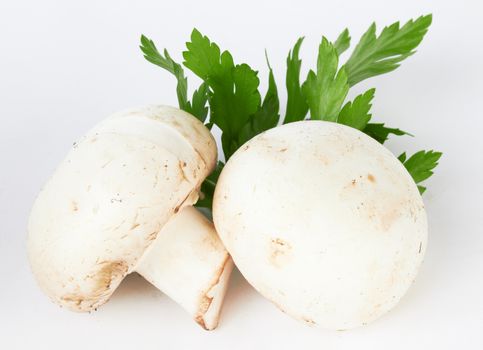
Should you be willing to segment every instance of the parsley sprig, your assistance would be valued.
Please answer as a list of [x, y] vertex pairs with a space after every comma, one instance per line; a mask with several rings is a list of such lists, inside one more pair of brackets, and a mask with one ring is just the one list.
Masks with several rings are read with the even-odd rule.
[[176, 77], [177, 83], [176, 92], [180, 109], [187, 111], [199, 119], [203, 122], [206, 120], [208, 113], [208, 108], [206, 105], [208, 93], [208, 86], [204, 81], [197, 90], [193, 93], [192, 102], [188, 101], [188, 83], [181, 65], [173, 60], [166, 49], [164, 51], [164, 56], [157, 49], [153, 41], [142, 35], [141, 38], [141, 45], [140, 47], [146, 60], [168, 71]]
[[[315, 70], [310, 70], [305, 80], [301, 82], [301, 60], [299, 56], [304, 37], [299, 38], [288, 55], [286, 77], [287, 98], [286, 113], [282, 121], [283, 124], [306, 119], [309, 113], [309, 118], [340, 123], [360, 130], [383, 144], [390, 136], [412, 135], [405, 131], [387, 126], [383, 123], [372, 123], [371, 107], [376, 92], [373, 88], [357, 96], [351, 102], [346, 100], [349, 89], [360, 81], [395, 70], [405, 59], [414, 54], [417, 47], [423, 39], [432, 21], [431, 14], [409, 21], [402, 26], [397, 22], [386, 27], [377, 35], [375, 22], [368, 28], [345, 63], [341, 64], [339, 56], [349, 48], [351, 40], [349, 30], [345, 29], [333, 43], [323, 36], [318, 49], [318, 56]], [[248, 64], [235, 62], [230, 52], [220, 50], [219, 46], [194, 28], [183, 55], [183, 66], [173, 60], [166, 49], [160, 54], [153, 41], [142, 35], [140, 47], [146, 60], [168, 71], [175, 76], [177, 83], [176, 89], [179, 106], [205, 123], [209, 112], [208, 128], [216, 124], [222, 131], [221, 139], [223, 152], [226, 160], [243, 144], [254, 136], [279, 124], [280, 119], [278, 91], [273, 72], [267, 57], [268, 73], [268, 88], [263, 98], [259, 88], [258, 72], [252, 69]], [[431, 176], [441, 156], [441, 152], [429, 151], [419, 151], [407, 159], [406, 154], [401, 154], [399, 158], [418, 185], [421, 195], [427, 188], [418, 184]], [[219, 162], [216, 169], [206, 180], [202, 187], [202, 197], [197, 205], [211, 209], [212, 197], [217, 180], [224, 164]], [[187, 79], [182, 66], [188, 69], [201, 79], [202, 83], [189, 100]]]
[[415, 48], [419, 45], [427, 31], [432, 21], [432, 15], [422, 16], [415, 20], [409, 20], [406, 24], [401, 27], [398, 21], [384, 28], [379, 36], [376, 35], [376, 24], [372, 23], [368, 30], [364, 33], [345, 65], [348, 76], [349, 84], [352, 86], [365, 79], [392, 71], [399, 67], [401, 61], [415, 53]]
[[[416, 184], [418, 184], [423, 181], [430, 177], [433, 173], [433, 169], [438, 165], [438, 162], [443, 153], [431, 150], [429, 151], [421, 151], [417, 152], [407, 159], [406, 153], [402, 153], [398, 158], [403, 164], [410, 174], [414, 180]], [[421, 194], [425, 192], [426, 187], [419, 185], [417, 186]]]

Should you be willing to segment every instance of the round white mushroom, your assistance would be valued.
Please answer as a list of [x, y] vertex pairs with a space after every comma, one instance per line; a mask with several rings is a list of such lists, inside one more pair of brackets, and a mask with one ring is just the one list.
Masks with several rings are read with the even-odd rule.
[[[42, 289], [57, 303], [76, 311], [87, 311], [95, 309], [107, 301], [124, 277], [137, 269], [142, 260], [143, 271], [155, 285], [169, 289], [169, 295], [186, 307], [197, 321], [207, 328], [215, 328], [224, 293], [217, 293], [211, 309], [206, 306], [206, 293], [212, 293], [218, 283], [224, 284], [217, 288], [224, 292], [231, 267], [228, 254], [218, 239], [214, 230], [198, 214], [188, 211], [181, 216], [182, 209], [196, 202], [201, 183], [214, 168], [217, 157], [216, 145], [208, 129], [192, 115], [171, 107], [154, 106], [115, 114], [98, 125], [77, 143], [41, 191], [33, 206], [29, 223], [28, 251], [32, 269]], [[169, 254], [182, 254], [177, 264], [171, 264], [169, 275], [162, 265]], [[196, 278], [186, 281], [172, 278], [178, 273], [185, 279], [190, 272]], [[208, 256], [203, 264], [199, 264], [200, 256]], [[162, 246], [152, 244], [158, 239], [162, 240]], [[200, 239], [215, 244], [200, 244]], [[179, 251], [184, 244], [191, 249]], [[202, 317], [210, 310], [208, 321]], [[183, 220], [194, 220], [188, 224], [183, 224]], [[170, 221], [169, 229], [162, 229]], [[156, 273], [158, 267], [164, 272]], [[198, 302], [198, 307], [191, 305]]]
[[320, 121], [302, 121], [272, 129], [250, 140], [231, 157], [220, 176], [215, 193], [213, 212], [216, 229], [238, 268], [248, 281], [263, 295], [288, 314], [308, 324], [338, 330], [353, 328], [375, 320], [396, 305], [414, 280], [423, 259], [427, 241], [427, 221], [422, 199], [414, 182], [404, 167], [387, 149], [360, 131], [338, 124]]

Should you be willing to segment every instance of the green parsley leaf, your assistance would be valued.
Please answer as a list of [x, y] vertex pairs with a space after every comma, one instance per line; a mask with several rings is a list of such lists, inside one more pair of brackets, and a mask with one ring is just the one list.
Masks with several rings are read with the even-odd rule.
[[353, 102], [347, 102], [339, 113], [338, 122], [345, 125], [350, 126], [359, 130], [364, 130], [368, 123], [371, 118], [371, 114], [369, 112], [372, 105], [371, 102], [374, 96], [375, 89], [370, 89], [363, 94], [359, 95], [355, 98]]
[[331, 121], [336, 121], [349, 88], [347, 81], [347, 75], [343, 67], [338, 72], [338, 56], [335, 47], [323, 36], [319, 49], [317, 64], [317, 73], [311, 70], [308, 75], [307, 79], [302, 87], [302, 91], [306, 98], [310, 109], [311, 119]]
[[209, 88], [207, 84], [203, 82], [197, 90], [193, 93], [192, 102], [190, 105], [189, 101], [186, 110], [189, 113], [195, 116], [203, 122], [205, 122], [208, 114], [208, 109], [207, 105]]
[[184, 75], [184, 72], [181, 66], [172, 59], [166, 49], [164, 51], [164, 56], [159, 52], [155, 45], [153, 41], [146, 37], [147, 36], [142, 35], [140, 48], [142, 51], [146, 60], [168, 71], [176, 77], [177, 81], [177, 94], [179, 106], [181, 110], [186, 110], [187, 103], [187, 79]]
[[[401, 154], [398, 158], [403, 164], [415, 182], [417, 184], [429, 178], [433, 174], [433, 170], [438, 164], [438, 162], [442, 155], [442, 153], [433, 151], [434, 150], [426, 151], [422, 150], [414, 154], [408, 159], [406, 159], [406, 153]], [[421, 194], [426, 190], [426, 187], [418, 185], [418, 188]]]
[[287, 65], [286, 79], [287, 97], [286, 114], [284, 120], [284, 124], [296, 121], [303, 120], [307, 114], [308, 110], [308, 106], [305, 97], [302, 93], [302, 88], [300, 82], [300, 75], [301, 61], [299, 58], [299, 51], [304, 39], [302, 36], [297, 41], [293, 49], [289, 53], [286, 61]]
[[351, 37], [350, 37], [348, 29], [346, 28], [339, 36], [334, 43], [334, 46], [339, 56], [349, 48], [350, 44]]
[[349, 85], [352, 86], [361, 81], [370, 77], [386, 73], [391, 71], [397, 68], [403, 60], [415, 53], [415, 48], [419, 45], [427, 31], [432, 21], [432, 15], [420, 16], [416, 21], [411, 20], [401, 27], [398, 21], [389, 26], [384, 28], [378, 38], [376, 35], [376, 26], [374, 22], [363, 35], [352, 54], [346, 63], [345, 68], [347, 72]]
[[400, 162], [404, 163], [407, 157], [405, 152], [402, 153], [402, 154], [397, 157], [399, 161], [402, 161]]
[[252, 138], [260, 133], [276, 126], [280, 118], [279, 111], [279, 101], [278, 92], [272, 69], [266, 55], [267, 64], [269, 69], [268, 88], [260, 109], [251, 116], [248, 123], [245, 126], [240, 132], [238, 142], [240, 146]]
[[413, 135], [405, 131], [395, 128], [387, 128], [384, 123], [368, 123], [362, 131], [376, 140], [382, 144], [387, 140], [390, 134], [394, 134], [395, 135], [400, 136], [404, 135], [413, 136]]
[[[258, 91], [259, 80], [255, 71], [245, 64], [235, 66], [233, 73], [234, 94], [229, 97], [229, 91], [223, 90], [218, 96], [215, 88], [210, 104], [212, 113], [212, 121], [220, 127], [224, 133], [225, 138], [222, 138], [222, 145], [226, 159], [227, 159], [243, 144], [238, 141], [238, 136], [245, 125], [249, 121], [250, 117], [258, 111], [260, 107], [260, 94]], [[227, 128], [223, 129], [220, 121], [227, 115], [231, 115], [230, 122]], [[232, 94], [233, 87], [229, 90]], [[231, 114], [226, 114], [229, 110]]]
[[417, 185], [418, 190], [419, 190], [421, 196], [424, 192], [425, 192], [427, 188], [426, 187], [421, 185]]
[[261, 97], [258, 91], [259, 81], [257, 73], [246, 64], [235, 65], [231, 54], [227, 51], [220, 53], [219, 47], [194, 28], [191, 37], [191, 41], [186, 44], [187, 51], [183, 52], [184, 65], [201, 78], [210, 88], [208, 101], [210, 106], [210, 121], [217, 125], [222, 131], [222, 147], [227, 160], [236, 150], [240, 146], [237, 141], [238, 135], [249, 119], [260, 107]]
[[208, 37], [204, 36], [195, 28], [191, 34], [191, 41], [186, 43], [186, 46], [188, 50], [183, 52], [183, 56], [185, 60], [184, 65], [203, 80], [206, 80], [209, 76], [226, 74], [227, 69], [229, 72], [233, 66], [233, 61], [230, 54], [226, 51], [223, 63], [221, 65], [220, 50], [216, 43], [211, 43]]

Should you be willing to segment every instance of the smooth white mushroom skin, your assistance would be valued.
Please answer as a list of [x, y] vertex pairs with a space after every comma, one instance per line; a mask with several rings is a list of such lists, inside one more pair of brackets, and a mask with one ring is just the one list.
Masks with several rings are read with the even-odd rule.
[[219, 313], [226, 290], [228, 280], [233, 267], [233, 263], [228, 253], [220, 241], [212, 223], [196, 209], [190, 206], [183, 209], [170, 220], [163, 228], [155, 241], [141, 260], [136, 268], [137, 272], [183, 307], [204, 329], [211, 330], [218, 326]]
[[[41, 191], [33, 206], [29, 222], [28, 253], [33, 272], [43, 290], [57, 303], [76, 311], [90, 311], [105, 303], [125, 276], [136, 269], [138, 262], [145, 255], [163, 227], [180, 209], [196, 202], [199, 188], [203, 180], [214, 168], [217, 157], [216, 144], [208, 129], [194, 117], [175, 108], [163, 106], [154, 106], [118, 113], [100, 123], [76, 144]], [[201, 255], [212, 254], [211, 247], [205, 245], [191, 251]], [[211, 266], [214, 274], [219, 270], [218, 262]], [[209, 282], [199, 280], [202, 289]], [[215, 251], [219, 255], [221, 244], [217, 244]], [[171, 296], [183, 303], [183, 297]], [[165, 243], [176, 244], [176, 239]], [[206, 264], [203, 271], [210, 270]], [[198, 273], [194, 268], [193, 277]]]
[[261, 134], [248, 142], [231, 157], [221, 174], [215, 191], [213, 214], [216, 229], [236, 265], [247, 280], [263, 295], [288, 314], [308, 324], [338, 330], [353, 328], [375, 320], [396, 305], [414, 280], [423, 258], [427, 242], [427, 221], [422, 199], [414, 182], [403, 166], [387, 149], [371, 138], [357, 130], [338, 124], [320, 121], [303, 121], [278, 127]]

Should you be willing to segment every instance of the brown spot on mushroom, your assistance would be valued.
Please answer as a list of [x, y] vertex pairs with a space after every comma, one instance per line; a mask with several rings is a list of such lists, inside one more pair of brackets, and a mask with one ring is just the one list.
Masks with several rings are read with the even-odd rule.
[[400, 216], [400, 211], [395, 208], [389, 210], [382, 214], [381, 218], [381, 222], [382, 228], [384, 231], [388, 231], [392, 225]]
[[67, 302], [72, 309], [73, 305], [74, 307], [80, 310], [80, 306], [83, 302], [85, 299], [85, 297], [84, 296], [72, 293], [71, 294], [67, 294], [61, 297], [61, 299], [63, 302]]
[[205, 295], [203, 295], [199, 304], [199, 307], [198, 312], [195, 316], [195, 320], [200, 326], [206, 330], [209, 330], [205, 323], [204, 316], [205, 314], [208, 310], [213, 300], [213, 298], [212, 297], [208, 297]]
[[172, 125], [178, 128], [182, 128], [182, 125], [175, 119], [173, 119], [170, 121]]
[[100, 294], [107, 290], [112, 286], [113, 282], [119, 281], [120, 282], [127, 272], [128, 266], [126, 262], [121, 260], [117, 260], [113, 261], [107, 261], [100, 263], [101, 267], [100, 269], [94, 277], [96, 280], [96, 291]]
[[157, 230], [155, 230], [148, 234], [147, 238], [145, 239], [149, 242], [152, 241], [156, 238], [159, 231], [159, 229]]
[[282, 267], [286, 263], [291, 259], [291, 254], [292, 246], [287, 242], [279, 238], [274, 238], [270, 240], [269, 249], [269, 255], [268, 259], [271, 265], [278, 268]]
[[281, 311], [284, 313], [287, 313], [281, 305], [282, 304], [280, 304], [272, 299], [270, 298], [267, 299]]
[[422, 242], [421, 240], [419, 247], [418, 254], [420, 254], [422, 250]]
[[330, 162], [328, 157], [324, 155], [318, 154], [317, 155], [318, 159], [325, 165], [329, 165]]
[[71, 211], [76, 212], [79, 210], [78, 205], [79, 204], [75, 201], [71, 201]]
[[375, 177], [373, 176], [375, 175], [369, 174], [367, 176], [368, 180], [372, 183], [375, 183], [376, 181]]
[[198, 127], [193, 127], [193, 129], [196, 135], [198, 135], [201, 139], [203, 136], [203, 135]]
[[204, 165], [205, 169], [206, 167], [207, 161], [206, 161], [201, 152], [200, 153], [198, 149], [194, 148], [194, 150], [198, 156], [202, 161]]
[[131, 230], [134, 229], [140, 225], [138, 222], [139, 212], [141, 209], [142, 208], [137, 208], [136, 213], [135, 215], [134, 213], [134, 218], [132, 220]]
[[174, 212], [175, 214], [179, 212], [183, 205], [193, 194], [197, 192], [197, 190], [193, 190], [195, 191], [190, 192], [174, 209]]
[[178, 166], [179, 172], [181, 176], [182, 180], [180, 181], [183, 181], [190, 182], [186, 176], [186, 175], [183, 168], [186, 166], [186, 162], [184, 162], [180, 160], [179, 162], [178, 160]]
[[316, 325], [316, 322], [311, 319], [306, 317], [302, 317], [302, 320], [306, 323], [312, 326]]
[[97, 271], [84, 277], [94, 280], [93, 288], [89, 291], [69, 293], [60, 297], [61, 301], [67, 304], [72, 309], [80, 311], [89, 311], [96, 308], [106, 302], [111, 294], [127, 273], [128, 267], [127, 263], [121, 260], [115, 261], [104, 261], [97, 264], [101, 266]]
[[278, 151], [280, 152], [286, 152], [287, 150], [287, 148], [283, 148]]
[[351, 182], [351, 185], [354, 186], [356, 185], [356, 181], [354, 178]]
[[119, 230], [121, 227], [126, 221], [125, 219], [123, 220], [118, 224], [115, 226], [106, 228], [109, 230]]
[[199, 170], [199, 166], [198, 169], [194, 168], [193, 169], [192, 176], [194, 180], [196, 180], [198, 176], [198, 174], [197, 170]]
[[159, 180], [159, 176], [160, 168], [158, 168], [155, 174], [153, 185], [153, 188], [156, 188], [158, 186]]

